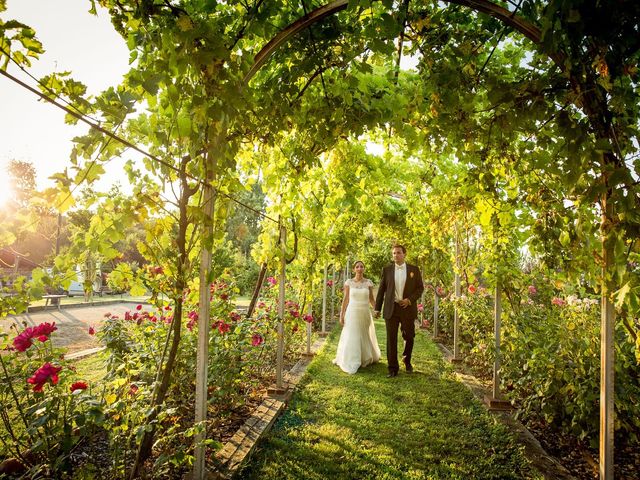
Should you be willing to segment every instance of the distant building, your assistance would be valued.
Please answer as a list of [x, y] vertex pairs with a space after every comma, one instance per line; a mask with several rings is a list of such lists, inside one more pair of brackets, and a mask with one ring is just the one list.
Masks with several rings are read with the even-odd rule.
[[26, 256], [9, 247], [4, 248], [0, 249], [0, 279], [4, 285], [6, 283], [10, 285], [17, 276], [24, 276], [31, 279], [31, 272], [36, 268], [40, 268], [39, 264], [31, 260]]

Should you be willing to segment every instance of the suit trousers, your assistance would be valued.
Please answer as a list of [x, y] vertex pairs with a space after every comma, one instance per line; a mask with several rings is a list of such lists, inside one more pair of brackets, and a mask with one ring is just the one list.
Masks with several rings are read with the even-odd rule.
[[399, 369], [397, 346], [398, 336], [398, 327], [400, 326], [402, 337], [405, 343], [402, 355], [405, 365], [410, 364], [414, 342], [415, 332], [415, 326], [414, 319], [407, 315], [399, 304], [394, 303], [393, 311], [391, 317], [385, 320], [387, 338], [386, 342], [387, 360], [389, 372], [397, 373]]

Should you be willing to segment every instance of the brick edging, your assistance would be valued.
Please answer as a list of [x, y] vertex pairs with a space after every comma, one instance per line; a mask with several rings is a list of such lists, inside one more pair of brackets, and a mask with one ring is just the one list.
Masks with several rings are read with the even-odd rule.
[[[216, 459], [220, 466], [211, 478], [230, 479], [238, 472], [240, 467], [248, 460], [260, 438], [271, 428], [278, 416], [282, 413], [301, 379], [302, 379], [313, 357], [304, 356], [284, 375], [284, 380], [288, 386], [288, 390], [284, 394], [268, 396], [263, 400], [262, 404], [253, 411], [251, 416], [236, 432], [232, 438], [216, 454]], [[312, 353], [316, 354], [324, 347], [327, 337], [317, 339], [311, 347]]]

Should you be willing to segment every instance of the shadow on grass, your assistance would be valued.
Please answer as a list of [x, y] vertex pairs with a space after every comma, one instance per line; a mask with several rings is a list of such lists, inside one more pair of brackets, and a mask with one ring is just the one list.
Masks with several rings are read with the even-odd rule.
[[[541, 478], [530, 472], [527, 462], [505, 428], [493, 420], [465, 387], [453, 378], [450, 367], [443, 360], [436, 346], [421, 332], [416, 338], [413, 363], [416, 370], [413, 374], [400, 373], [398, 377], [386, 379], [386, 361], [361, 369], [356, 375], [348, 375], [331, 363], [335, 353], [339, 332], [333, 331], [326, 348], [312, 363], [289, 408], [259, 445], [257, 451], [239, 477], [249, 479], [277, 478], [284, 479], [504, 479]], [[379, 343], [384, 346], [384, 324], [376, 321]]]

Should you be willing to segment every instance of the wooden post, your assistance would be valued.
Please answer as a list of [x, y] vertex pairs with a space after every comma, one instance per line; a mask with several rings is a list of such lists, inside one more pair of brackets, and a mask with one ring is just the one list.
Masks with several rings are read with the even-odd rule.
[[[205, 451], [207, 408], [208, 403], [207, 399], [208, 377], [207, 369], [208, 363], [208, 355], [210, 312], [210, 295], [209, 276], [211, 268], [211, 261], [212, 255], [210, 249], [205, 246], [205, 241], [201, 250], [199, 300], [198, 334], [197, 347], [196, 384], [195, 401], [196, 405], [195, 412], [195, 422], [203, 427], [195, 437], [195, 455], [193, 475], [194, 480], [204, 480], [207, 474], [205, 461], [206, 457]], [[205, 185], [203, 193], [204, 203], [205, 225], [203, 238], [211, 238], [213, 234], [213, 214], [214, 200], [213, 189], [209, 180]]]
[[284, 336], [284, 327], [285, 293], [286, 271], [286, 230], [282, 223], [280, 227], [281, 253], [281, 265], [279, 283], [278, 321], [277, 330], [278, 343], [277, 344], [277, 358], [276, 381], [276, 388], [279, 392], [284, 391], [283, 376]]
[[433, 323], [433, 336], [434, 338], [438, 336], [438, 327], [439, 305], [439, 298], [436, 291], [437, 287], [434, 287], [434, 302]]
[[493, 373], [493, 379], [492, 396], [485, 396], [484, 400], [490, 410], [511, 410], [511, 404], [503, 399], [500, 390], [500, 378], [501, 356], [500, 350], [501, 336], [501, 314], [502, 310], [501, 303], [501, 286], [498, 279], [495, 290], [494, 307], [494, 323], [495, 355]]
[[613, 208], [606, 193], [602, 201], [602, 215], [600, 228], [603, 245], [602, 250], [603, 259], [601, 275], [602, 288], [601, 309], [601, 370], [600, 393], [600, 426], [599, 449], [599, 474], [601, 480], [614, 480], [614, 341], [614, 326], [615, 318], [614, 307], [610, 299], [611, 291], [611, 283], [610, 273], [613, 267], [613, 258], [614, 254], [610, 234], [610, 222], [613, 217]]
[[325, 263], [324, 272], [324, 277], [322, 293], [322, 325], [320, 335], [325, 337], [327, 333], [326, 328], [327, 299], [327, 293], [328, 271], [328, 267]]
[[[455, 264], [456, 266], [454, 284], [455, 299], [459, 301], [460, 295], [460, 277], [459, 273], [460, 265], [460, 245], [457, 228], [456, 229]], [[454, 363], [461, 362], [459, 346], [459, 315], [457, 303], [454, 309], [454, 341], [453, 349], [454, 347], [453, 358], [450, 360]]]
[[[312, 326], [311, 322], [306, 322], [307, 343], [307, 347], [304, 355], [308, 357], [314, 356], [311, 350]], [[309, 303], [308, 310], [308, 315], [312, 316], [313, 312], [313, 295], [312, 295]]]
[[336, 276], [336, 270], [335, 265], [333, 265], [332, 272], [331, 298], [331, 313], [330, 317], [332, 322], [334, 320], [335, 310], [335, 287], [337, 279]]

